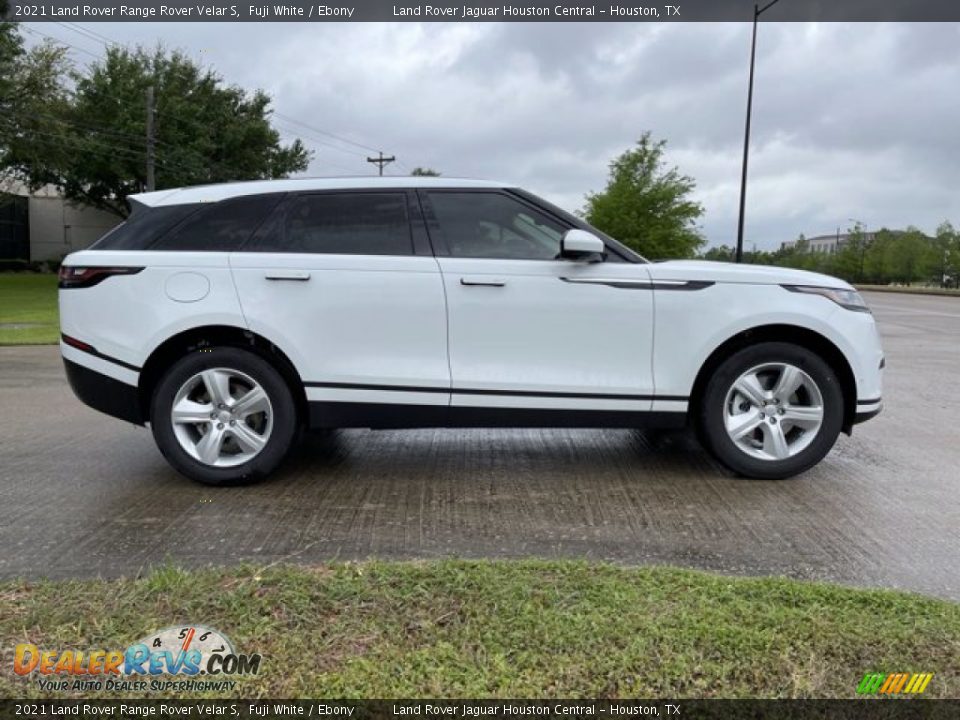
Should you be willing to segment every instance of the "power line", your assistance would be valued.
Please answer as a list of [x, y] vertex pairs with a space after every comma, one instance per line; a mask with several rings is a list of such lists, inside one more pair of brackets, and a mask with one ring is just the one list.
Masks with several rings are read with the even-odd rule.
[[[134, 142], [139, 146], [143, 144], [143, 137], [139, 135], [135, 135], [128, 133], [119, 132], [96, 124], [81, 122], [44, 113], [18, 113], [19, 118], [44, 119], [66, 125], [70, 125], [81, 129], [115, 137]], [[168, 143], [162, 143], [158, 142], [165, 145]]]
[[[146, 156], [146, 148], [119, 147], [112, 144], [107, 144], [87, 138], [72, 138], [58, 134], [31, 129], [26, 131], [31, 135], [31, 141], [60, 146], [67, 145], [74, 149], [86, 152], [95, 152], [98, 148], [104, 156], [120, 154], [132, 159], [143, 160]], [[217, 171], [226, 175], [237, 174], [241, 172], [240, 168], [227, 164], [205, 158], [194, 151], [165, 144], [173, 150], [155, 161], [158, 168], [174, 172], [185, 165], [196, 175], [204, 175], [204, 171]], [[36, 135], [55, 138], [56, 141], [36, 139]], [[181, 157], [176, 157], [175, 153], [182, 153]]]
[[[33, 119], [44, 118], [63, 125], [69, 125], [90, 131], [118, 137], [126, 142], [136, 144], [135, 148], [122, 147], [119, 149], [134, 152], [139, 155], [145, 153], [143, 136], [116, 132], [94, 124], [79, 122], [43, 113], [29, 113], [20, 116]], [[154, 143], [162, 149], [169, 149], [166, 156], [171, 157], [178, 153], [182, 154], [181, 161], [185, 160], [191, 163], [191, 170], [212, 169], [222, 171], [228, 174], [240, 172], [240, 168], [206, 158], [193, 150], [175, 145], [154, 137]], [[26, 131], [36, 134], [44, 134], [57, 137], [64, 137], [31, 129]], [[158, 166], [165, 166], [158, 162]]]
[[38, 140], [32, 137], [38, 135], [46, 137], [54, 138], [58, 146], [68, 145], [75, 149], [84, 150], [91, 150], [101, 149], [105, 154], [115, 153], [126, 154], [130, 157], [135, 157], [139, 158], [143, 157], [145, 151], [111, 145], [107, 145], [93, 140], [87, 139], [78, 140], [54, 133], [45, 132], [36, 130], [30, 130], [31, 142], [38, 142], [51, 144], [55, 141]]
[[305, 133], [277, 124], [277, 129], [281, 132], [285, 133], [289, 136], [297, 133], [296, 137], [300, 137], [308, 139], [327, 148], [357, 157], [364, 158], [366, 154], [355, 150], [334, 145], [328, 142], [311, 136]]
[[98, 42], [109, 48], [114, 45], [119, 45], [121, 44], [96, 31], [76, 23], [68, 22], [57, 22], [55, 23], [74, 31]]
[[102, 57], [96, 54], [78, 46], [72, 44], [54, 36], [36, 30], [26, 26], [22, 26], [22, 29], [33, 34], [44, 37], [55, 42], [69, 47], [77, 51], [99, 60], [103, 59]]
[[97, 36], [93, 33], [88, 31], [80, 26], [71, 23], [54, 21], [55, 24], [67, 30], [75, 33], [88, 40], [98, 43], [108, 48], [113, 44]]
[[380, 150], [340, 136], [325, 130], [314, 127], [300, 121], [278, 112], [274, 112], [275, 116], [282, 119], [323, 135], [357, 147], [372, 152], [380, 152]]

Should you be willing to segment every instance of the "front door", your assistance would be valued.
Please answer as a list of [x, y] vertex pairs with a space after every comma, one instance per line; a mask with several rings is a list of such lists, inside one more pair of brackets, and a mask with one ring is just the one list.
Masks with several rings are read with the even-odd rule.
[[561, 236], [568, 227], [561, 221], [506, 191], [421, 190], [420, 196], [441, 269], [448, 307], [452, 421], [458, 418], [457, 408], [487, 409], [475, 414], [481, 419], [509, 421], [510, 411], [522, 418], [519, 424], [560, 424], [576, 410], [610, 413], [650, 411], [653, 389], [651, 358], [653, 335], [653, 294], [644, 265], [620, 261], [578, 262], [559, 258]]

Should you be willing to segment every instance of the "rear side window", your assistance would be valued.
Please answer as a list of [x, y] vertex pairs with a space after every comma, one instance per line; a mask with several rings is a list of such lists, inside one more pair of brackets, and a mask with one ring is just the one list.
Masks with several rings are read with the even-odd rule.
[[403, 193], [372, 193], [341, 193], [305, 194], [288, 199], [272, 221], [247, 245], [246, 250], [297, 253], [379, 255], [413, 255], [413, 247], [407, 210], [407, 199]]
[[166, 251], [217, 251], [226, 252], [237, 250], [253, 233], [279, 202], [283, 194], [271, 194], [229, 199], [206, 205], [156, 242], [150, 249]]
[[178, 205], [154, 207], [143, 207], [134, 211], [127, 221], [119, 225], [105, 235], [93, 245], [91, 249], [104, 250], [147, 250], [157, 239], [180, 221], [197, 211], [200, 205], [195, 203]]

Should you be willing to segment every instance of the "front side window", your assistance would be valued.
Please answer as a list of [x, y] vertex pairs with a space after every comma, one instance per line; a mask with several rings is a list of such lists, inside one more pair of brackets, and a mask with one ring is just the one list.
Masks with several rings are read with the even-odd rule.
[[412, 255], [413, 248], [407, 212], [407, 201], [404, 193], [328, 193], [299, 195], [286, 201], [275, 218], [251, 243], [246, 250], [297, 253], [372, 255]]
[[431, 232], [437, 233], [451, 256], [466, 258], [485, 258], [547, 260], [557, 259], [560, 254], [561, 239], [565, 229], [562, 225], [526, 205], [504, 194], [481, 192], [434, 192], [426, 193], [432, 213]]

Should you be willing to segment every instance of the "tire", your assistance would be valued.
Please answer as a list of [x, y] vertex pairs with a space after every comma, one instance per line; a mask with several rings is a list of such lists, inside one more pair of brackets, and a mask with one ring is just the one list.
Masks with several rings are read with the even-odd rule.
[[844, 412], [843, 392], [834, 371], [820, 356], [800, 346], [782, 342], [766, 342], [740, 350], [722, 363], [707, 383], [699, 408], [698, 427], [701, 439], [715, 458], [732, 471], [746, 477], [760, 479], [785, 479], [806, 471], [823, 459], [833, 446], [842, 428]]
[[[153, 393], [150, 416], [154, 439], [162, 454], [175, 469], [190, 479], [209, 485], [221, 486], [251, 483], [266, 477], [284, 460], [294, 442], [298, 429], [295, 401], [289, 387], [276, 369], [262, 357], [242, 349], [230, 347], [218, 347], [194, 352], [176, 362], [161, 379]], [[177, 404], [179, 421], [175, 422], [172, 411]], [[261, 392], [248, 394], [258, 387]]]

